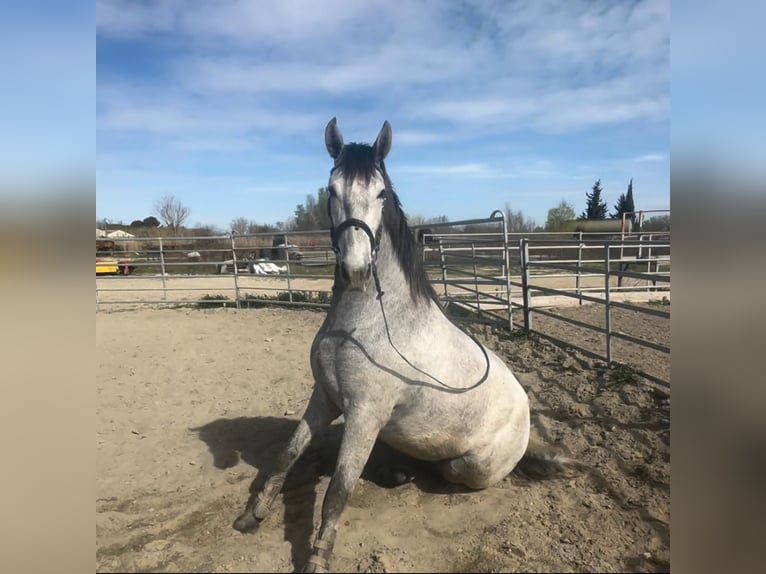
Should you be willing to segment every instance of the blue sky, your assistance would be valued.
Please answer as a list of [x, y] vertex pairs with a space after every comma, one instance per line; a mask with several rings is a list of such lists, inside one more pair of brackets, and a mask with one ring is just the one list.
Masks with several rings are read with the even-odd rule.
[[171, 192], [192, 209], [188, 224], [214, 224], [225, 229], [233, 217], [243, 216], [261, 223], [284, 221], [304, 198], [326, 184], [331, 162], [324, 146], [324, 126], [335, 115], [346, 141], [372, 142], [386, 119], [393, 127], [393, 148], [387, 160], [388, 171], [407, 212], [427, 216], [447, 215], [451, 220], [484, 217], [507, 204], [543, 224], [549, 208], [566, 198], [579, 214], [585, 207], [585, 194], [599, 177], [610, 209], [633, 177], [636, 209], [669, 209], [670, 1], [417, 1], [337, 0], [311, 1], [133, 2], [97, 1], [97, 217], [128, 222], [151, 215], [157, 198]]

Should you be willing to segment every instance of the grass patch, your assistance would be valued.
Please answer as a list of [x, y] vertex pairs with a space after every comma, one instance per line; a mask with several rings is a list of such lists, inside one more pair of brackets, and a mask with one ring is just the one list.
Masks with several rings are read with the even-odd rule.
[[221, 294], [215, 295], [206, 294], [199, 299], [201, 300], [192, 305], [199, 309], [222, 308], [227, 307], [236, 308], [236, 302], [231, 300], [226, 296]]
[[[272, 295], [255, 295], [247, 293], [240, 300], [240, 308], [261, 308], [280, 303], [300, 303], [330, 305], [332, 298], [332, 294], [327, 292], [293, 291], [291, 300], [289, 292], [283, 292]], [[177, 308], [193, 308], [200, 309], [223, 308], [237, 308], [236, 302], [225, 295], [219, 294], [215, 295], [205, 294], [199, 301], [176, 305]]]
[[608, 376], [610, 383], [614, 385], [635, 384], [638, 380], [638, 375], [635, 367], [629, 364], [613, 363]]

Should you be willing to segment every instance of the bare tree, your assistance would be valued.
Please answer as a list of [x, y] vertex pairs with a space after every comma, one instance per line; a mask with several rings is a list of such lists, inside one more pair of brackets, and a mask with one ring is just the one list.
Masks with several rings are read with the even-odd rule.
[[515, 211], [506, 202], [505, 211], [507, 228], [510, 233], [529, 233], [534, 231], [537, 223], [530, 217], [526, 217], [521, 210]]
[[175, 234], [183, 224], [190, 214], [190, 208], [183, 205], [174, 195], [166, 195], [155, 204], [155, 209], [160, 218]]
[[249, 219], [240, 216], [232, 220], [230, 224], [231, 230], [237, 234], [242, 235], [248, 233], [248, 230], [251, 223]]

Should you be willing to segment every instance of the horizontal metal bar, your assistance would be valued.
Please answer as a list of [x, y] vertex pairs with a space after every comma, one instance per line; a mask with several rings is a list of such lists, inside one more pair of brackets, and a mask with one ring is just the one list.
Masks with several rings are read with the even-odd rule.
[[611, 270], [610, 275], [614, 276], [632, 278], [642, 280], [657, 281], [670, 283], [670, 277], [669, 272], [664, 272], [646, 273], [615, 270]]
[[611, 334], [613, 336], [642, 346], [651, 348], [665, 353], [670, 355], [670, 348], [664, 345], [659, 344], [632, 336], [625, 333], [619, 331], [613, 330]]
[[488, 283], [495, 284], [496, 281], [501, 281], [499, 282], [505, 283], [504, 277], [502, 278], [498, 276], [492, 276], [476, 273], [475, 275], [473, 272], [457, 268], [453, 268], [447, 267], [447, 271], [448, 271], [469, 277], [472, 279], [475, 278], [479, 280], [478, 283]]
[[[447, 284], [454, 287], [470, 293], [475, 296], [477, 292], [476, 290], [469, 287], [464, 286], [464, 284], [454, 283], [447, 282]], [[488, 297], [486, 298], [495, 297], [485, 293], [487, 292], [478, 291], [479, 295], [483, 297]], [[445, 284], [442, 280], [439, 284]], [[506, 300], [501, 300], [504, 301]]]
[[532, 307], [534, 308], [529, 309], [533, 312], [559, 320], [561, 320], [568, 323], [604, 334], [606, 333], [606, 329], [601, 327], [596, 326], [574, 319], [556, 314], [543, 309]]
[[216, 287], [210, 286], [206, 287], [184, 288], [171, 287], [141, 288], [120, 289], [104, 288], [97, 288], [97, 293], [116, 292], [156, 292], [160, 293], [165, 291], [169, 292], [174, 291], [225, 291], [230, 290], [234, 292], [235, 288], [232, 284], [231, 286]]
[[527, 286], [532, 290], [536, 290], [541, 292], [555, 295], [559, 295], [575, 299], [580, 299], [591, 302], [603, 304], [606, 301], [602, 298], [591, 297], [587, 295], [574, 293], [557, 289], [532, 285]]
[[659, 317], [661, 318], [670, 319], [670, 313], [665, 311], [645, 307], [641, 307], [627, 303], [616, 301], [611, 301], [610, 306], [638, 312]]
[[[590, 350], [572, 343], [533, 329], [532, 332], [537, 336], [548, 340], [559, 346], [573, 349], [589, 357], [606, 362], [606, 357]], [[665, 389], [671, 388], [669, 382], [645, 371], [634, 369], [635, 373]], [[619, 361], [613, 361], [613, 364], [620, 364]]]
[[478, 281], [474, 281], [471, 277], [464, 280], [447, 278], [449, 279], [434, 278], [429, 282], [435, 285], [476, 285], [474, 284], [483, 285], [505, 285], [505, 280], [501, 279], [479, 279]]
[[[97, 301], [98, 305], [132, 304], [133, 305], [192, 305], [202, 303], [213, 306], [217, 304], [231, 306], [236, 305], [236, 299], [182, 299], [180, 300], [134, 301], [129, 300], [107, 301]], [[268, 305], [301, 306], [307, 306], [329, 308], [331, 304], [325, 303], [311, 302], [284, 301], [272, 299], [266, 299], [250, 298], [248, 299], [240, 299], [240, 307], [247, 306], [248, 301], [254, 303], [260, 302]]]
[[638, 247], [655, 248], [662, 247], [671, 248], [671, 242], [666, 240], [661, 242], [652, 240], [626, 239], [622, 240], [618, 239], [600, 239], [593, 237], [583, 236], [583, 240], [575, 239], [566, 240], [564, 239], [547, 239], [529, 238], [529, 245], [530, 249], [535, 249], [552, 248], [547, 246], [553, 246], [554, 249], [559, 244], [563, 249], [570, 245], [580, 245], [581, 242], [583, 248], [606, 247], [614, 248], [627, 247]]
[[[643, 280], [669, 282], [671, 277], [660, 272], [648, 274], [626, 271], [610, 270], [609, 275], [627, 277]], [[543, 268], [541, 267], [563, 270], [572, 271], [571, 275], [577, 275], [577, 268], [570, 265], [563, 265], [556, 262], [528, 261], [529, 267]], [[581, 277], [585, 273], [596, 275], [605, 275], [607, 270], [601, 270], [597, 268], [585, 267], [580, 267], [580, 273]]]
[[413, 227], [413, 229], [446, 227], [451, 226], [459, 226], [473, 224], [479, 224], [484, 223], [488, 224], [493, 223], [499, 223], [503, 221], [503, 217], [494, 217], [496, 218], [462, 220], [458, 221], [449, 222], [427, 223]]
[[[611, 263], [626, 263], [640, 265], [638, 264], [653, 263], [661, 263], [670, 261], [670, 256], [658, 256], [660, 257], [643, 258], [639, 259], [635, 258], [610, 258]], [[592, 263], [604, 263], [604, 258], [594, 259], [558, 259], [558, 258], [552, 261], [561, 264], [577, 264], [584, 265]], [[549, 261], [544, 259], [533, 259], [530, 261]]]

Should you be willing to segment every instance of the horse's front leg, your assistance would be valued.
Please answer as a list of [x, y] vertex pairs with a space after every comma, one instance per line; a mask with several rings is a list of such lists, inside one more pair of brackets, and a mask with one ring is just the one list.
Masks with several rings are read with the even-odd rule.
[[381, 420], [367, 413], [354, 411], [346, 414], [343, 436], [336, 468], [325, 495], [323, 503], [321, 524], [313, 547], [313, 551], [303, 572], [327, 572], [329, 568], [329, 560], [334, 546], [339, 519], [362, 472], [371, 452], [379, 432], [383, 425]]
[[339, 409], [331, 403], [324, 390], [317, 384], [314, 389], [304, 414], [292, 436], [287, 447], [277, 460], [272, 474], [267, 477], [259, 493], [249, 500], [244, 511], [234, 522], [234, 528], [243, 532], [254, 529], [268, 514], [274, 501], [281, 491], [289, 471], [311, 442], [312, 438], [322, 431], [342, 413]]

